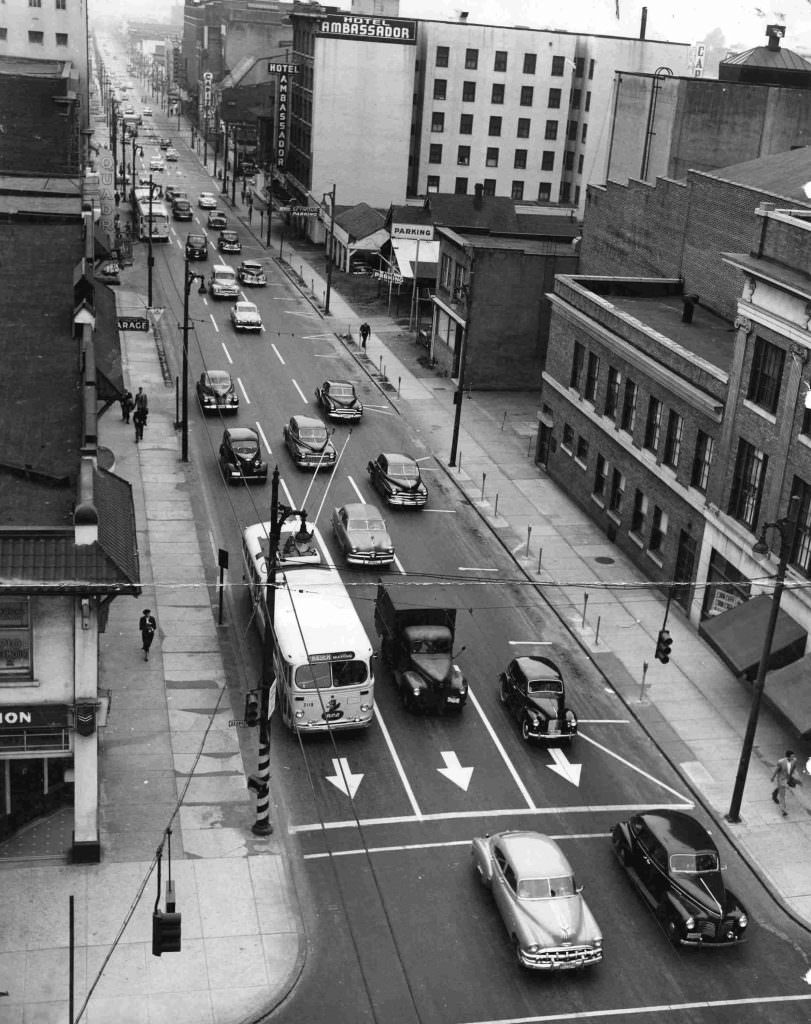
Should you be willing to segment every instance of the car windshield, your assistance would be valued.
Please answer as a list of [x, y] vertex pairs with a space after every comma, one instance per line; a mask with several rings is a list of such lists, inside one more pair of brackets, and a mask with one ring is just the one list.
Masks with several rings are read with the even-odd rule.
[[221, 237], [226, 241], [235, 241], [238, 237], [235, 231], [223, 231]]
[[411, 641], [411, 653], [418, 654], [445, 654], [450, 653], [451, 647], [450, 639], [447, 637], [440, 637], [438, 638], [422, 638]]
[[354, 660], [349, 661], [325, 662], [314, 663], [297, 667], [295, 673], [295, 684], [298, 688], [311, 690], [324, 688], [348, 686], [365, 682], [367, 678], [367, 670], [365, 662]]
[[351, 385], [341, 384], [329, 384], [328, 391], [331, 396], [344, 399], [349, 399], [354, 397], [354, 389]]
[[387, 471], [389, 476], [395, 477], [399, 477], [407, 479], [415, 479], [418, 475], [418, 471], [417, 467], [410, 463], [402, 462], [390, 462]]
[[253, 263], [244, 262], [242, 265], [243, 270], [249, 272], [253, 273], [257, 273], [261, 271], [261, 267], [259, 264]]
[[252, 304], [248, 303], [237, 303], [235, 308], [238, 314], [243, 315], [255, 315], [257, 311], [256, 307]]
[[558, 680], [528, 680], [528, 692], [537, 695], [546, 695], [552, 697], [559, 696], [563, 691], [562, 683]]
[[704, 851], [676, 854], [670, 856], [670, 866], [673, 873], [690, 874], [714, 873], [720, 870], [717, 851]]
[[189, 244], [198, 246], [201, 245], [205, 245], [205, 240], [203, 236], [194, 235], [190, 235], [188, 239]]
[[298, 429], [298, 435], [302, 440], [311, 441], [325, 441], [327, 437], [326, 428], [320, 425], [315, 424], [313, 425], [300, 425]]
[[517, 890], [518, 899], [530, 900], [556, 898], [573, 896], [576, 892], [576, 885], [573, 876], [557, 876], [559, 877], [519, 879]]
[[[217, 267], [214, 271], [214, 276], [215, 280], [225, 283], [230, 283], [235, 280], [235, 276], [234, 272], [231, 268], [223, 267]], [[240, 308], [244, 308], [244, 304], [239, 304]]]
[[351, 531], [385, 531], [385, 526], [383, 520], [379, 518], [373, 519], [368, 519], [357, 518], [350, 519], [347, 525], [347, 529]]
[[244, 457], [251, 457], [258, 453], [258, 442], [251, 439], [232, 441], [232, 447], [235, 453]]
[[225, 372], [210, 371], [207, 376], [208, 385], [220, 388], [223, 387], [231, 387], [231, 376]]

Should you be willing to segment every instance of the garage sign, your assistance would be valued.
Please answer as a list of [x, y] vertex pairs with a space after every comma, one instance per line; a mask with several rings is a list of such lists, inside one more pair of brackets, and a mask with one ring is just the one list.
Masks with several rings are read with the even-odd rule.
[[133, 317], [117, 317], [117, 325], [119, 330], [128, 331], [148, 332], [149, 328], [149, 320], [145, 317], [131, 316]]

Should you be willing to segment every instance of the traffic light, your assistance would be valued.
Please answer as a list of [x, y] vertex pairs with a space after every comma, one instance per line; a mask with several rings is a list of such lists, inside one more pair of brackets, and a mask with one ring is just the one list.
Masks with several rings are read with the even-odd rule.
[[152, 946], [152, 954], [159, 957], [165, 952], [181, 952], [181, 914], [174, 912], [163, 912], [156, 909], [153, 913]]
[[259, 698], [256, 691], [249, 691], [246, 695], [245, 704], [244, 719], [247, 726], [255, 726], [259, 724], [260, 714], [260, 707]]
[[655, 657], [664, 664], [669, 663], [672, 644], [672, 639], [668, 630], [662, 628], [658, 634]]

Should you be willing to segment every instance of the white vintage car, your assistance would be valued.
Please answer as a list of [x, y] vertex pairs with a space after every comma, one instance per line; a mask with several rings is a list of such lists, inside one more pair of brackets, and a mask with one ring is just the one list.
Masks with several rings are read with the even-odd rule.
[[261, 331], [263, 327], [261, 316], [257, 307], [254, 303], [246, 301], [238, 301], [233, 306], [231, 312], [231, 318], [235, 330], [252, 330]]

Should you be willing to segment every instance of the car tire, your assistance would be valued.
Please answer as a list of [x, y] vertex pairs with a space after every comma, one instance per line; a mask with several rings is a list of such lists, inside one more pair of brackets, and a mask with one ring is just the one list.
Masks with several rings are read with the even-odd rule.
[[415, 713], [412, 696], [405, 687], [401, 687], [399, 693], [401, 704], [404, 710], [409, 713]]
[[678, 948], [680, 945], [680, 928], [678, 923], [674, 918], [672, 913], [668, 907], [664, 904], [660, 904], [657, 910], [657, 915], [670, 944]]
[[522, 718], [521, 725], [521, 732], [523, 740], [528, 743], [531, 742], [532, 737], [531, 737], [529, 729], [530, 723], [530, 719], [526, 715]]
[[508, 689], [505, 681], [502, 676], [499, 682], [499, 699], [500, 703], [506, 706], [508, 702]]
[[518, 938], [514, 935], [512, 937], [512, 948], [515, 959], [519, 967], [524, 968], [524, 964], [521, 957], [520, 946]]
[[620, 864], [627, 869], [630, 864], [630, 854], [626, 845], [622, 842], [615, 845], [616, 854]]

